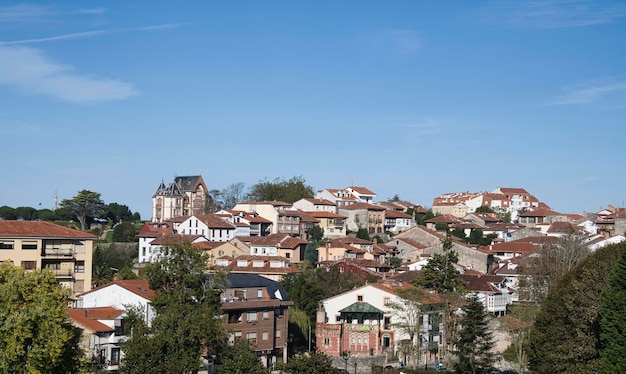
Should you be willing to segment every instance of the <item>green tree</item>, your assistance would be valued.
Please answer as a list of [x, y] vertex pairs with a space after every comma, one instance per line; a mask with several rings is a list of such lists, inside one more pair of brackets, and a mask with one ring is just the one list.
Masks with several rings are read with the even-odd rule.
[[14, 208], [7, 206], [3, 206], [1, 207], [0, 208], [0, 218], [6, 220], [16, 220], [18, 217], [16, 213]]
[[37, 217], [42, 220], [47, 221], [53, 221], [57, 218], [55, 212], [49, 209], [39, 209], [37, 213]]
[[14, 210], [18, 218], [20, 218], [24, 220], [33, 220], [38, 218], [37, 211], [37, 210], [31, 207], [18, 207]]
[[128, 221], [124, 221], [114, 226], [113, 231], [112, 240], [115, 242], [132, 242], [136, 241], [137, 237], [137, 231], [134, 224]]
[[370, 241], [371, 239], [367, 230], [367, 229], [360, 227], [362, 228], [359, 228], [355, 235], [356, 237], [357, 238], [365, 240]]
[[124, 269], [132, 269], [134, 262], [138, 256], [137, 245], [129, 246], [113, 243], [109, 245], [96, 245], [93, 255], [92, 276], [92, 284], [95, 286], [103, 285], [112, 281], [114, 273], [120, 272], [120, 279], [132, 279], [124, 276]]
[[132, 334], [127, 344], [124, 345], [125, 358], [122, 373], [132, 373], [160, 372], [165, 373], [195, 373], [201, 367], [201, 353], [215, 354], [224, 346], [225, 335], [221, 325], [220, 296], [225, 284], [225, 274], [204, 275], [209, 260], [206, 253], [188, 243], [164, 247], [163, 256], [159, 261], [149, 264], [145, 269], [145, 274], [151, 287], [157, 293], [152, 302], [156, 312], [150, 329], [139, 329]]
[[309, 230], [308, 234], [311, 240], [317, 242], [323, 241], [322, 240], [324, 235], [324, 231], [319, 225], [315, 225]]
[[313, 198], [313, 188], [306, 184], [305, 180], [299, 175], [288, 180], [277, 178], [273, 181], [263, 180], [253, 186], [248, 194], [248, 199], [254, 201], [281, 201], [289, 203], [292, 203], [303, 198]]
[[459, 273], [453, 265], [458, 262], [458, 254], [452, 249], [453, 245], [449, 232], [443, 243], [443, 253], [436, 253], [429, 259], [427, 263], [422, 269], [422, 275], [416, 278], [412, 283], [418, 287], [424, 288], [430, 290], [434, 290], [441, 294], [450, 293], [460, 293], [464, 292], [464, 285]]
[[600, 296], [609, 286], [609, 276], [613, 267], [619, 260], [621, 247], [613, 245], [599, 249], [560, 278], [556, 284], [552, 287], [541, 305], [530, 333], [529, 365], [531, 370], [542, 373], [554, 372], [559, 373], [580, 373], [597, 372], [599, 363], [600, 309]]
[[494, 211], [491, 207], [484, 205], [477, 207], [475, 211], [477, 213], [494, 213]]
[[262, 364], [260, 360], [256, 355], [252, 343], [245, 339], [240, 338], [236, 338], [233, 345], [225, 347], [219, 356], [219, 364], [216, 368], [216, 374], [264, 374], [268, 371]]
[[466, 235], [464, 229], [460, 228], [461, 227], [456, 227], [451, 231], [451, 235], [461, 239], [464, 240], [466, 240]]
[[338, 373], [337, 369], [333, 367], [331, 359], [322, 352], [314, 352], [316, 351], [292, 357], [286, 364], [281, 365], [281, 370], [288, 374], [312, 374], [327, 373], [329, 374]]
[[600, 315], [600, 352], [601, 356], [600, 363], [603, 373], [622, 373], [626, 372], [626, 334], [624, 330], [626, 326], [626, 244], [622, 244], [620, 258], [613, 269], [609, 279], [609, 287], [601, 294]]
[[472, 296], [462, 308], [461, 326], [455, 343], [457, 356], [458, 360], [454, 366], [455, 373], [462, 374], [479, 374], [486, 373], [488, 368], [492, 366], [494, 362], [494, 355], [491, 351], [494, 345], [493, 335], [489, 328], [489, 315], [481, 302], [476, 296]]
[[110, 203], [104, 207], [104, 217], [114, 223], [118, 223], [122, 221], [133, 221], [133, 216], [128, 206], [124, 205], [121, 205], [117, 203]]
[[73, 326], [66, 312], [67, 305], [70, 295], [69, 289], [59, 284], [54, 274], [48, 270], [40, 271], [26, 271], [9, 263], [1, 263], [0, 271], [0, 372], [7, 373], [77, 373], [85, 356], [79, 346], [81, 331]]
[[308, 243], [305, 249], [304, 255], [304, 259], [312, 264], [313, 264], [317, 263], [318, 259], [318, 246], [317, 242], [313, 241], [309, 243]]
[[79, 222], [81, 225], [82, 230], [88, 230], [94, 218], [99, 217], [105, 210], [103, 201], [100, 198], [101, 194], [87, 190], [80, 190], [76, 196], [71, 199], [63, 199], [60, 206], [69, 210]]

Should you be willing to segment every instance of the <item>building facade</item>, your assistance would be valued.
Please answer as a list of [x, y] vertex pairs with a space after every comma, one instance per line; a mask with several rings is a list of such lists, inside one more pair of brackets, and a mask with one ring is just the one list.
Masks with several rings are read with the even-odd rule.
[[23, 267], [27, 270], [48, 269], [55, 274], [59, 283], [69, 288], [74, 296], [91, 289], [92, 275], [92, 263], [95, 235], [44, 221], [24, 221], [0, 220], [0, 261], [11, 261], [14, 265]]

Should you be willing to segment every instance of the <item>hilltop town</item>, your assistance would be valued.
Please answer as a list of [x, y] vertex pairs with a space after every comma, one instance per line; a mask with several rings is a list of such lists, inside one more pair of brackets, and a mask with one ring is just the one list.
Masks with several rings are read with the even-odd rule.
[[[378, 201], [376, 193], [363, 186], [319, 189], [314, 196], [292, 201], [240, 201], [227, 209], [216, 209], [210, 203], [209, 189], [200, 175], [175, 177], [171, 182], [159, 184], [152, 196], [152, 220], [143, 223], [137, 234], [137, 257], [133, 270], [138, 276], [146, 266], [167, 256], [167, 247], [188, 243], [208, 254], [207, 269], [224, 270], [229, 274], [229, 286], [221, 296], [225, 325], [235, 338], [242, 337], [252, 342], [257, 355], [268, 369], [288, 360], [288, 346], [293, 339], [287, 320], [294, 301], [280, 282], [310, 266], [354, 275], [363, 281], [362, 285], [319, 301], [306, 349], [324, 353], [335, 360], [336, 367], [353, 362], [355, 369], [378, 363], [385, 366], [393, 356], [397, 361], [408, 333], [398, 327], [398, 316], [391, 307], [402, 301], [403, 292], [414, 287], [414, 281], [432, 258], [452, 249], [458, 256], [455, 266], [465, 287], [481, 301], [485, 310], [494, 317], [505, 316], [510, 305], [532, 301], [533, 297], [520, 283], [525, 265], [549, 246], [557, 245], [562, 238], [574, 237], [591, 252], [625, 240], [626, 209], [611, 206], [594, 213], [555, 212], [547, 204], [521, 187], [498, 187], [488, 192], [445, 193], [434, 198], [430, 206], [399, 200]], [[155, 294], [145, 279], [120, 279], [92, 288], [93, 253], [98, 241], [97, 235], [44, 221], [0, 220], [1, 259], [30, 270], [51, 268], [60, 283], [71, 290], [73, 298], [68, 315], [87, 337], [85, 349], [105, 362], [107, 371], [116, 372], [124, 358], [121, 346], [127, 334], [122, 328], [128, 305], [138, 305], [152, 319], [151, 301]], [[447, 303], [435, 292], [427, 292], [419, 299], [424, 311], [419, 320], [417, 344], [420, 348], [411, 362], [424, 368], [443, 368], [451, 354], [443, 320], [442, 308]], [[511, 344], [506, 337], [500, 337], [494, 349], [499, 354]], [[404, 354], [404, 364], [414, 356]]]

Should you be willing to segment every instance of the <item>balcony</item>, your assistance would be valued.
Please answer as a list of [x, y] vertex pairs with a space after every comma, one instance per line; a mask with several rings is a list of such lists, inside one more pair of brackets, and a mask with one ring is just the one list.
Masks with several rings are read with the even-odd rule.
[[42, 257], [47, 258], [73, 259], [75, 256], [75, 251], [71, 248], [45, 248], [42, 252]]

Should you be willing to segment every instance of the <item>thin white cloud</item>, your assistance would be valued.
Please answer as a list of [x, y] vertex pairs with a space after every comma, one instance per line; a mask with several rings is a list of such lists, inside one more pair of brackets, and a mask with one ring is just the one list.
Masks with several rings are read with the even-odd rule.
[[72, 67], [53, 61], [45, 56], [40, 50], [30, 47], [0, 46], [0, 84], [24, 94], [38, 94], [51, 96], [68, 102], [85, 102], [123, 100], [136, 96], [139, 92], [132, 83], [112, 79], [91, 77], [74, 72]]
[[484, 10], [486, 21], [494, 23], [503, 23], [514, 27], [537, 28], [558, 28], [581, 27], [612, 23], [619, 19], [626, 17], [626, 2], [614, 0], [546, 0], [526, 1], [508, 0], [506, 1], [496, 1]]
[[45, 7], [32, 4], [17, 4], [19, 5], [0, 7], [0, 23], [18, 23], [39, 21], [46, 18], [50, 17], [53, 13], [49, 7]]
[[175, 28], [186, 24], [184, 23], [171, 23], [165, 24], [127, 28], [106, 29], [89, 31], [64, 34], [60, 35], [38, 38], [4, 41], [0, 41], [0, 45], [11, 45], [28, 44], [49, 42], [73, 39], [81, 39], [124, 31], [155, 31]]
[[555, 105], [564, 105], [587, 104], [610, 101], [621, 101], [626, 102], [626, 82], [622, 81], [610, 81], [602, 80], [600, 81], [595, 81], [564, 88], [563, 93], [555, 100], [549, 103]]
[[97, 30], [93, 31], [81, 32], [65, 34], [56, 36], [39, 38], [8, 41], [0, 42], [0, 45], [7, 45], [28, 44], [55, 41], [71, 39], [81, 39], [101, 35], [112, 32], [112, 30]]

